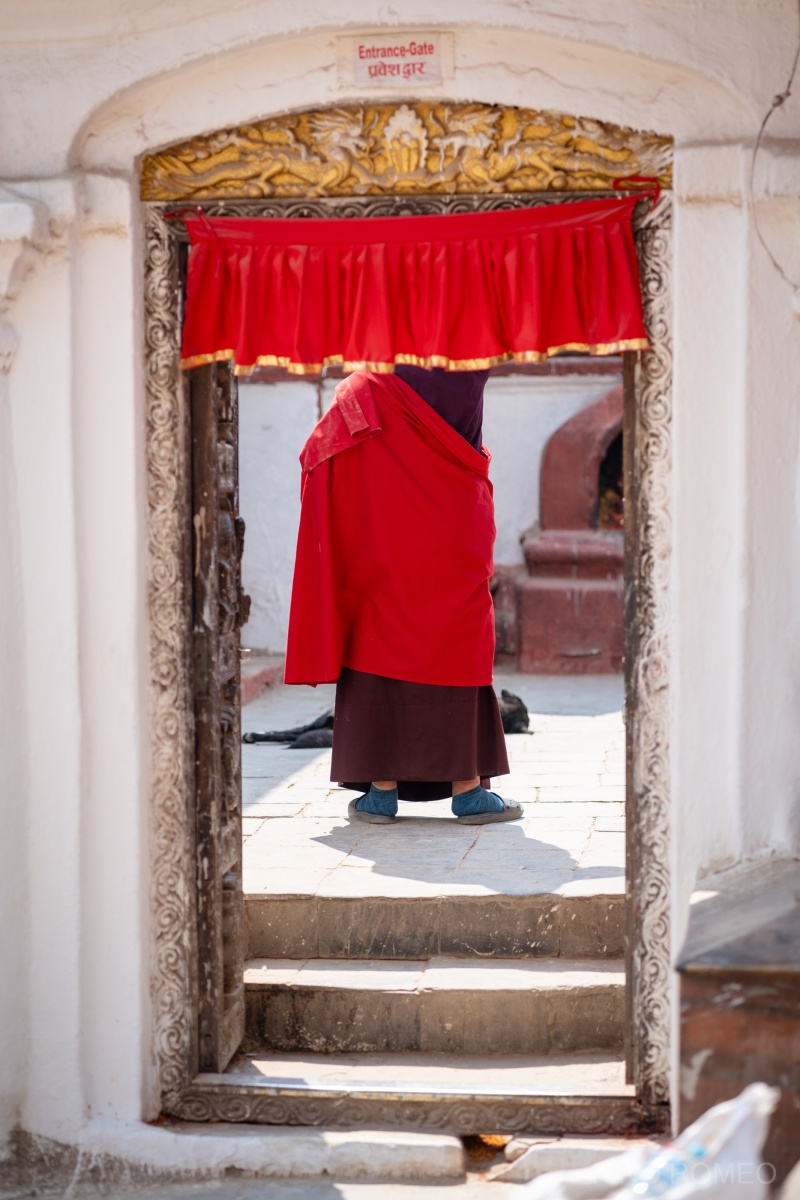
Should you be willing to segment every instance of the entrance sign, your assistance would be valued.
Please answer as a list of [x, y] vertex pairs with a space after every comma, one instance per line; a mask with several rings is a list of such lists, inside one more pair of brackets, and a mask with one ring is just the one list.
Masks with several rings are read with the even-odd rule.
[[403, 32], [395, 35], [368, 35], [352, 38], [354, 81], [358, 87], [392, 87], [404, 82], [424, 85], [441, 83], [443, 77], [442, 66], [441, 35], [437, 32], [414, 35]]
[[337, 37], [335, 41], [338, 83], [341, 88], [369, 91], [391, 89], [419, 93], [425, 89], [438, 86], [452, 78], [454, 70], [454, 35], [450, 32], [418, 30], [405, 28], [388, 34], [384, 31], [369, 32]]

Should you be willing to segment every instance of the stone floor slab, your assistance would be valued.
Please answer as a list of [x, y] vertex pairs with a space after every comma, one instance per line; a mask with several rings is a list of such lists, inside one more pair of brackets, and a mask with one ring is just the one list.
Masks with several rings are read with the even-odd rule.
[[392, 1090], [477, 1093], [564, 1095], [632, 1095], [634, 1089], [625, 1083], [625, 1070], [622, 1058], [608, 1053], [590, 1052], [545, 1056], [496, 1055], [491, 1057], [441, 1054], [333, 1054], [323, 1056], [295, 1051], [281, 1053], [260, 1051], [237, 1056], [226, 1074], [246, 1082], [252, 1079], [286, 1086], [370, 1088]]

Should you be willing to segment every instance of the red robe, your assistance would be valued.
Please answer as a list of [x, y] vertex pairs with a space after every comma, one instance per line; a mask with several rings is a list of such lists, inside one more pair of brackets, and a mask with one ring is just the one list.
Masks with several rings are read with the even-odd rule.
[[491, 685], [495, 642], [493, 608], [489, 590], [495, 529], [488, 452], [479, 453], [400, 378], [358, 371], [339, 384], [333, 405], [313, 430], [302, 451], [301, 515], [290, 614], [285, 674], [287, 684], [335, 682], [342, 667], [416, 683], [458, 686]]

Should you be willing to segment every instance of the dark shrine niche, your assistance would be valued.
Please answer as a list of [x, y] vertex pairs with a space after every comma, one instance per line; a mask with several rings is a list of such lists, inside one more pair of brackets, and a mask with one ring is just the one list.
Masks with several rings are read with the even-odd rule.
[[623, 530], [624, 526], [623, 436], [621, 431], [610, 443], [599, 468], [598, 489], [598, 505], [596, 527], [602, 530]]

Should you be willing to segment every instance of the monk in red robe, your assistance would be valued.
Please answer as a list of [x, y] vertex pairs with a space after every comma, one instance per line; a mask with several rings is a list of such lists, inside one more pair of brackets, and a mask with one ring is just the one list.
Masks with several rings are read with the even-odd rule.
[[350, 818], [381, 824], [396, 820], [398, 800], [431, 800], [452, 796], [453, 812], [460, 823], [478, 824], [519, 819], [523, 808], [487, 789], [491, 778], [509, 771], [501, 720], [493, 687], [494, 619], [489, 587], [495, 531], [488, 454], [481, 442], [483, 391], [489, 371], [453, 372], [398, 365], [394, 374], [356, 372], [338, 384], [333, 405], [314, 429], [302, 451], [302, 501], [285, 670], [286, 683], [337, 682], [331, 780], [363, 794], [348, 805]]

